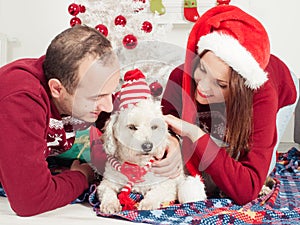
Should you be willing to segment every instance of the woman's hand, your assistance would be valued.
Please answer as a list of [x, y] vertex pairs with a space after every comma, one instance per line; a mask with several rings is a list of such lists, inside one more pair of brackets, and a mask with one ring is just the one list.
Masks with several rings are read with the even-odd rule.
[[156, 174], [160, 176], [162, 176], [172, 178], [179, 176], [183, 169], [182, 165], [182, 161], [181, 150], [179, 142], [177, 138], [173, 136], [169, 136], [169, 145], [166, 150], [167, 153], [165, 158], [156, 161], [152, 164], [152, 168], [151, 171]]
[[197, 126], [193, 124], [187, 122], [176, 117], [172, 115], [166, 115], [164, 116], [165, 120], [169, 126], [169, 128], [179, 135], [182, 136], [186, 136], [193, 142], [194, 142], [204, 135], [205, 133]]
[[74, 160], [70, 168], [70, 170], [75, 171], [79, 171], [85, 175], [87, 179], [87, 180], [89, 183], [93, 181], [95, 177], [94, 176], [94, 172], [92, 168], [87, 164], [89, 163], [80, 163], [80, 161], [78, 160]]

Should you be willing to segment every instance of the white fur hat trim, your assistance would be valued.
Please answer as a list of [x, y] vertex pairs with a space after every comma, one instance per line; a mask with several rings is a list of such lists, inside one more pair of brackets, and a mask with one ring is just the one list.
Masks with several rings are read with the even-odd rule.
[[238, 40], [229, 35], [218, 32], [213, 32], [208, 34], [201, 37], [198, 43], [198, 54], [200, 54], [205, 50], [209, 50], [211, 51], [236, 71], [243, 77], [246, 79], [245, 84], [248, 87], [253, 90], [257, 89], [268, 80], [267, 74], [259, 65], [259, 64], [251, 54], [245, 47], [240, 44]]

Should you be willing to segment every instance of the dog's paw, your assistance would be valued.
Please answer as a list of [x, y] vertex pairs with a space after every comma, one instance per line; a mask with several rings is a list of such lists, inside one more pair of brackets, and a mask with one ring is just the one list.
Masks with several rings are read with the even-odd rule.
[[149, 210], [158, 209], [160, 206], [160, 202], [158, 201], [153, 200], [149, 199], [144, 199], [139, 203], [138, 208], [140, 210]]
[[122, 210], [122, 207], [119, 201], [107, 201], [103, 202], [103, 200], [100, 205], [100, 211], [103, 213], [107, 214], [111, 214], [119, 212]]

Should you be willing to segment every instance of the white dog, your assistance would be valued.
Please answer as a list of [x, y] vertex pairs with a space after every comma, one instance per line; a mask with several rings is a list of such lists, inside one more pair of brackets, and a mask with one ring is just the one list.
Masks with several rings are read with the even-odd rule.
[[[183, 172], [177, 177], [173, 179], [155, 176], [152, 172], [147, 170], [151, 167], [152, 160], [158, 160], [163, 158], [168, 142], [169, 135], [167, 125], [164, 120], [159, 103], [149, 99], [145, 99], [134, 105], [131, 105], [127, 108], [119, 111], [112, 115], [106, 126], [103, 136], [104, 148], [109, 159], [106, 163], [102, 181], [97, 188], [97, 193], [100, 203], [100, 211], [104, 213], [114, 213], [122, 210], [122, 206], [118, 197], [118, 193], [122, 191], [127, 193], [131, 191], [139, 193], [144, 196], [137, 208], [143, 210], [150, 210], [159, 208], [161, 204], [177, 200], [181, 203], [204, 200], [206, 197], [204, 189], [204, 185], [198, 177], [185, 176]], [[123, 175], [129, 170], [133, 170], [131, 174]], [[127, 165], [127, 171], [125, 166], [121, 165]]]

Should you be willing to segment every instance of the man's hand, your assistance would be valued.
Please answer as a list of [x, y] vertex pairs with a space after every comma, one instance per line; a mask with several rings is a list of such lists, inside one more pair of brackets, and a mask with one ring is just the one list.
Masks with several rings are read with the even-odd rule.
[[177, 138], [173, 136], [169, 136], [169, 145], [166, 150], [167, 153], [165, 158], [158, 160], [153, 163], [151, 171], [157, 175], [171, 178], [175, 178], [175, 177], [179, 176], [183, 169], [182, 164], [182, 159], [180, 146], [179, 142]]
[[83, 163], [81, 164], [79, 160], [74, 160], [70, 168], [71, 171], [79, 171], [85, 175], [87, 179], [87, 180], [90, 184], [94, 179], [94, 172], [92, 168], [87, 164], [89, 163]]

